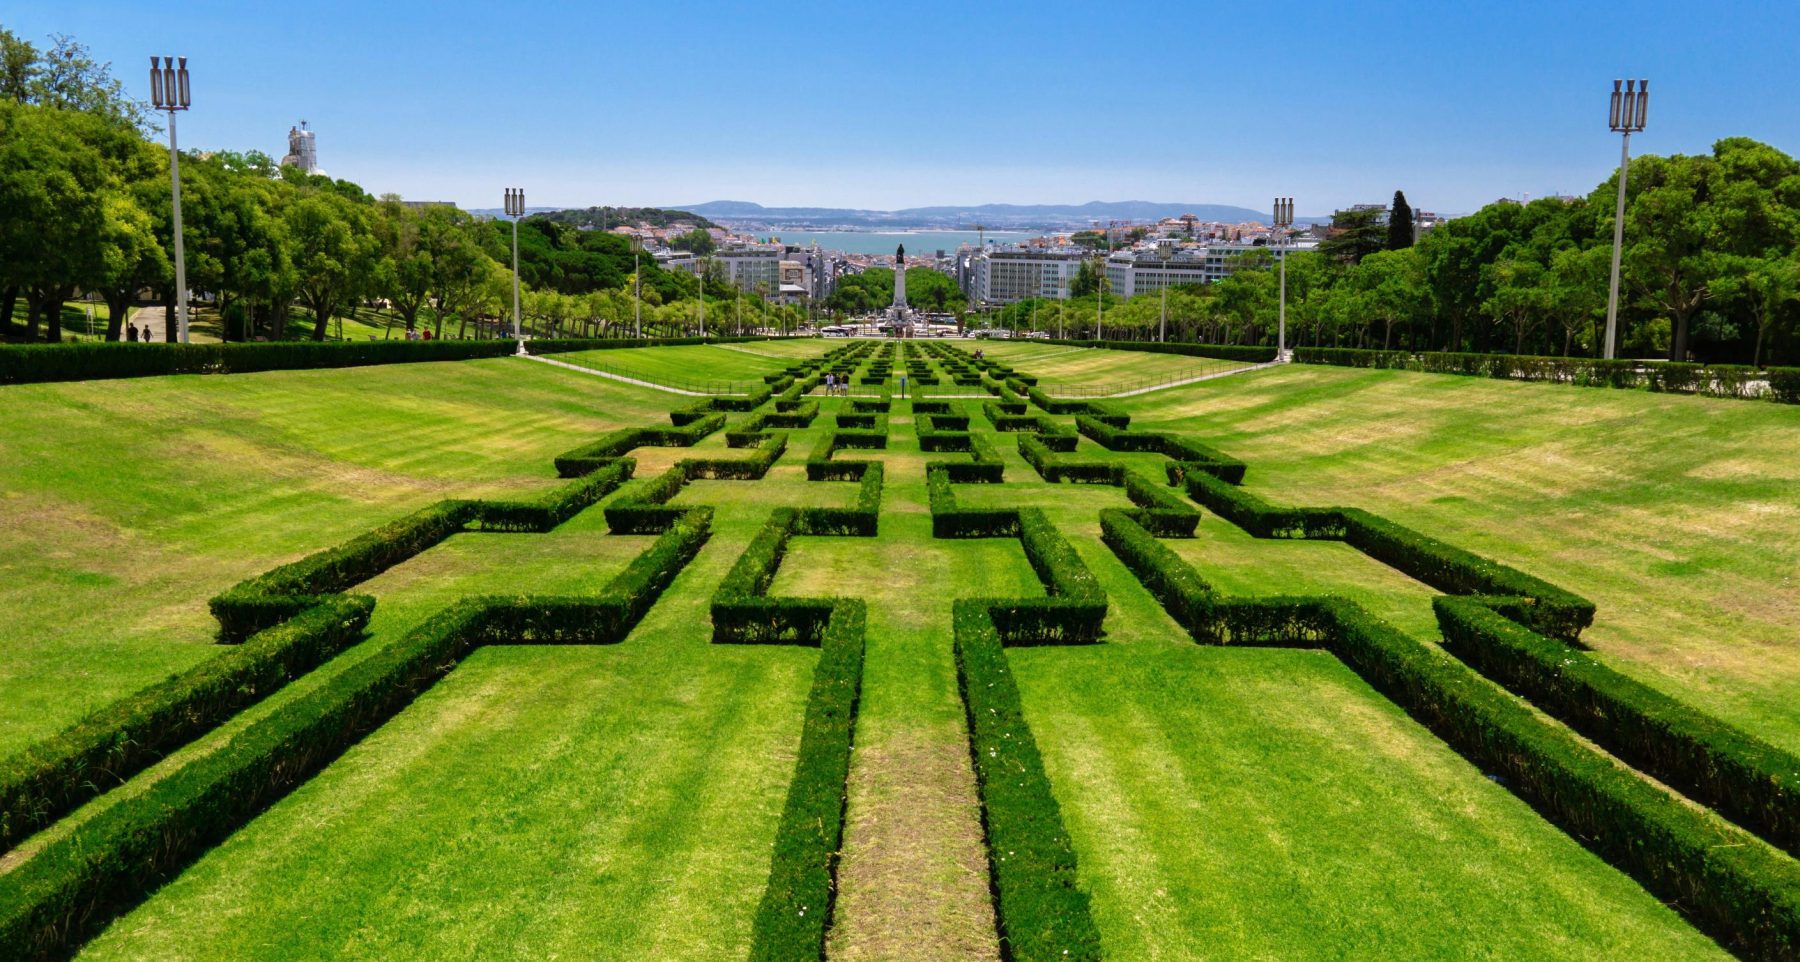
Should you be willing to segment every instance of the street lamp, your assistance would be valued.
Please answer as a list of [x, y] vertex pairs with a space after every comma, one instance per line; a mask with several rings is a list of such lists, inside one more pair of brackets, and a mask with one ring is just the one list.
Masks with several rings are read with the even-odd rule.
[[517, 343], [517, 354], [521, 356], [527, 354], [522, 335], [521, 320], [518, 239], [518, 224], [525, 211], [525, 201], [522, 188], [506, 188], [504, 196], [505, 213], [513, 219], [513, 335]]
[[1170, 258], [1173, 253], [1173, 243], [1163, 244], [1159, 242], [1158, 253], [1162, 268], [1161, 277], [1161, 315], [1159, 333], [1159, 342], [1166, 342], [1167, 302], [1167, 295], [1171, 280], [1169, 271], [1170, 267]]
[[1609, 118], [1611, 130], [1622, 134], [1621, 162], [1619, 172], [1604, 351], [1603, 358], [1610, 360], [1615, 358], [1618, 291], [1621, 265], [1622, 241], [1629, 161], [1630, 134], [1644, 130], [1647, 111], [1648, 80], [1626, 80], [1621, 91], [1621, 80], [1615, 79], [1611, 98]]
[[1277, 255], [1280, 262], [1279, 273], [1278, 349], [1277, 361], [1284, 361], [1288, 358], [1285, 343], [1285, 258], [1287, 234], [1293, 223], [1293, 197], [1281, 198], [1274, 199], [1273, 219], [1278, 249]]
[[[191, 104], [189, 76], [185, 57], [153, 57], [151, 59], [150, 84], [153, 108], [168, 111], [172, 192], [172, 231], [174, 252], [179, 340], [183, 343], [189, 342], [189, 320], [183, 239], [176, 112], [189, 110]], [[165, 333], [169, 320], [165, 317]]]

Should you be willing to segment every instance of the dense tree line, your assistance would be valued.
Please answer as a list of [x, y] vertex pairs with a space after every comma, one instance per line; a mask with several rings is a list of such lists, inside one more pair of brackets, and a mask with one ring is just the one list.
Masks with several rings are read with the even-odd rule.
[[[825, 306], [835, 315], [858, 315], [883, 310], [893, 304], [894, 270], [878, 267], [841, 277]], [[908, 305], [921, 312], [962, 314], [967, 308], [967, 298], [950, 275], [929, 267], [910, 267], [906, 275]]]
[[642, 224], [655, 228], [667, 228], [678, 223], [687, 223], [702, 229], [718, 226], [708, 219], [686, 211], [644, 207], [595, 206], [582, 209], [570, 209], [545, 212], [531, 216], [571, 227], [604, 230], [619, 226], [634, 226]]
[[[1471, 215], [1441, 223], [1413, 244], [1410, 209], [1400, 194], [1385, 225], [1380, 211], [1340, 211], [1331, 236], [1316, 250], [1289, 254], [1287, 276], [1289, 345], [1594, 356], [1602, 354], [1617, 175], [1583, 198], [1496, 202]], [[1800, 163], [1776, 149], [1746, 138], [1729, 138], [1704, 155], [1634, 157], [1629, 177], [1619, 314], [1619, 355], [1754, 364], [1800, 364]], [[1273, 253], [1261, 249], [1242, 256], [1233, 275], [1218, 284], [1173, 289], [1167, 303], [1169, 339], [1272, 345], [1276, 337], [1278, 287]], [[1013, 304], [991, 317], [995, 324], [1091, 337], [1097, 322], [1098, 271], [1081, 274], [1072, 300]], [[1163, 313], [1160, 293], [1125, 300], [1107, 295], [1103, 321], [1106, 337], [1154, 339]]]
[[[410, 207], [394, 197], [374, 198], [355, 184], [280, 167], [262, 152], [183, 152], [181, 164], [186, 272], [190, 292], [216, 312], [225, 340], [286, 337], [292, 313], [305, 316], [307, 333], [319, 341], [331, 335], [331, 322], [363, 305], [384, 304], [408, 332], [422, 327], [440, 338], [502, 334], [511, 311], [511, 223], [482, 220], [449, 206]], [[139, 293], [148, 291], [172, 313], [175, 299], [168, 153], [152, 139], [154, 116], [76, 42], [60, 37], [43, 52], [0, 27], [0, 338], [61, 341], [62, 303], [80, 294], [95, 293], [109, 304], [109, 338], [116, 340]], [[665, 272], [624, 238], [534, 215], [520, 226], [520, 270], [526, 319], [541, 333], [625, 334], [641, 329], [646, 334], [690, 334], [707, 322], [693, 301], [700, 283], [693, 275]], [[792, 326], [792, 317], [756, 302], [749, 316]], [[708, 302], [736, 298], [737, 293], [716, 278], [707, 282]]]

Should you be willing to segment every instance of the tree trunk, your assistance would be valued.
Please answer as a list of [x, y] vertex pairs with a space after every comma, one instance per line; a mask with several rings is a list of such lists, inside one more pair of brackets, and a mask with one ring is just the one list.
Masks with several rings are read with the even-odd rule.
[[110, 342], [119, 341], [129, 312], [134, 293], [132, 289], [110, 289], [105, 292], [104, 298], [108, 308], [109, 317], [107, 327], [106, 340]]
[[311, 339], [316, 342], [323, 342], [326, 336], [328, 324], [331, 316], [334, 311], [334, 306], [328, 302], [314, 302], [308, 305], [313, 308], [314, 318], [314, 326]]
[[1685, 361], [1687, 356], [1689, 316], [1685, 311], [1673, 316], [1673, 327], [1669, 360], [1677, 362]]

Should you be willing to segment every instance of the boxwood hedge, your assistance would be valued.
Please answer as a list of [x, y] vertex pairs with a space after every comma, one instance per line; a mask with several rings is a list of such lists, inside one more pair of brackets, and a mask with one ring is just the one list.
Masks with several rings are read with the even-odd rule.
[[0, 958], [59, 959], [201, 854], [293, 789], [411, 701], [479, 645], [495, 643], [608, 643], [620, 641], [706, 540], [710, 530], [711, 509], [691, 509], [593, 598], [534, 597], [472, 598], [455, 603], [404, 636], [243, 730], [217, 749], [196, 758], [132, 796], [124, 798], [45, 847], [6, 876], [8, 885], [0, 886]]

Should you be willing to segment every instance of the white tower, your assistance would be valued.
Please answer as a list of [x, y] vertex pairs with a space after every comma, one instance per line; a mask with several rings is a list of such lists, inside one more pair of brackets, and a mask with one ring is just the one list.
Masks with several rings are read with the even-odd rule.
[[309, 174], [324, 174], [318, 167], [315, 134], [310, 130], [307, 122], [303, 119], [297, 127], [291, 128], [288, 137], [288, 153], [281, 159], [281, 166], [293, 166]]

